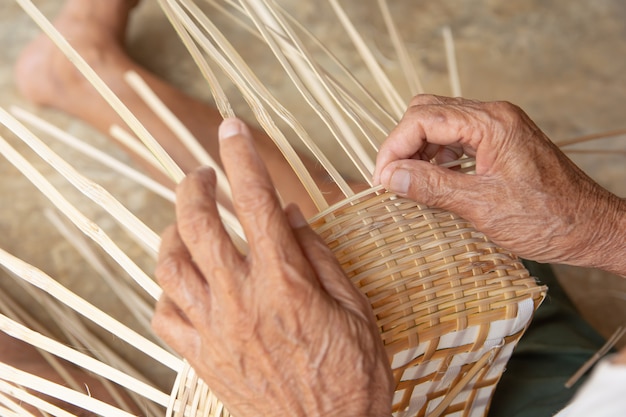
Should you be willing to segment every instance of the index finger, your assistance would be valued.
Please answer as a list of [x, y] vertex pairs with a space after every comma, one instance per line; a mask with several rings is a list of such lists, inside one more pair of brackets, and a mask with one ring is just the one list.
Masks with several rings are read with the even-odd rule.
[[235, 118], [228, 118], [220, 126], [219, 134], [220, 140], [220, 155], [232, 189], [233, 204], [237, 215], [249, 243], [250, 253], [258, 258], [265, 258], [282, 259], [294, 251], [287, 251], [283, 249], [298, 247], [267, 170], [255, 147], [251, 133], [243, 122]]
[[477, 139], [482, 138], [483, 123], [476, 123], [482, 118], [477, 114], [476, 103], [472, 101], [465, 102], [458, 99], [454, 99], [449, 103], [445, 101], [441, 102], [428, 103], [418, 102], [410, 106], [399, 123], [392, 131], [379, 150], [376, 161], [376, 167], [374, 173], [374, 183], [378, 185], [381, 172], [389, 163], [404, 159], [411, 159], [418, 155], [428, 144], [443, 145], [459, 145], [463, 147], [466, 153], [473, 153], [477, 144]]

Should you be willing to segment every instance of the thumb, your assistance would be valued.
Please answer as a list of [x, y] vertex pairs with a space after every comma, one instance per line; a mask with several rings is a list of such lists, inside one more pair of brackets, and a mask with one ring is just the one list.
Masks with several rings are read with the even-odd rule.
[[448, 210], [468, 219], [472, 218], [471, 211], [479, 195], [480, 187], [477, 176], [462, 173], [446, 168], [438, 166], [426, 161], [416, 160], [400, 160], [388, 164], [381, 173], [380, 182], [387, 190], [431, 207], [436, 207]]

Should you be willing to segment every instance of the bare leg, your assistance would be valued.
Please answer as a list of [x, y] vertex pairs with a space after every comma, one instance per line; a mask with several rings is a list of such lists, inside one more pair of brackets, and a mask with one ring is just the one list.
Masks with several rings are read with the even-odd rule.
[[[217, 144], [217, 130], [221, 117], [215, 108], [188, 96], [132, 61], [126, 53], [123, 45], [128, 16], [138, 0], [68, 0], [54, 23], [60, 31], [155, 137], [186, 173], [195, 168], [198, 163], [123, 80], [124, 73], [129, 70], [135, 70], [181, 120], [215, 159], [219, 163]], [[60, 109], [87, 122], [103, 132], [107, 132], [112, 124], [125, 125], [94, 89], [43, 34], [25, 49], [16, 66], [16, 78], [18, 87], [24, 96], [35, 103]], [[257, 131], [255, 135], [260, 153], [266, 162], [278, 190], [286, 201], [298, 203], [306, 215], [312, 215], [317, 211], [300, 182], [273, 143], [264, 133]], [[334, 198], [340, 198], [338, 190], [326, 180], [325, 172], [315, 168], [312, 173], [322, 188]], [[168, 183], [163, 177], [138, 158], [138, 162], [151, 174], [162, 181]]]

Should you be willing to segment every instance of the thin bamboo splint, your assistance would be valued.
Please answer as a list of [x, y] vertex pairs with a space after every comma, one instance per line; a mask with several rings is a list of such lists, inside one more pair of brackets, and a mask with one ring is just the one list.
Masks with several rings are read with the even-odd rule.
[[[429, 208], [374, 188], [355, 194], [342, 174], [293, 114], [267, 89], [204, 11], [191, 0], [159, 0], [160, 4], [209, 83], [217, 106], [225, 117], [235, 114], [212, 69], [218, 66], [240, 91], [257, 119], [289, 161], [321, 212], [309, 222], [335, 253], [350, 279], [370, 300], [398, 383], [392, 407], [396, 416], [485, 416], [492, 393], [510, 356], [545, 294], [515, 256], [497, 247], [463, 219], [443, 210]], [[337, 75], [320, 64], [306, 45], [313, 45], [331, 62], [340, 62], [280, 6], [272, 0], [206, 1], [210, 6], [264, 41], [294, 85], [294, 93], [300, 94], [345, 153], [365, 184], [370, 180], [373, 164], [372, 153], [402, 112], [405, 99], [398, 93], [337, 0], [328, 2], [382, 92], [384, 105], [343, 67], [346, 83], [339, 82]], [[0, 262], [17, 276], [99, 322], [144, 352], [146, 356], [176, 373], [176, 380], [169, 396], [141, 383], [134, 384], [135, 393], [169, 416], [229, 416], [228, 412], [210, 390], [184, 362], [69, 292], [46, 275], [1, 251]], [[119, 263], [152, 299], [159, 296], [161, 290], [107, 238], [103, 231], [64, 199], [49, 182], [3, 140], [0, 148], [6, 156], [51, 197], [54, 203]], [[60, 47], [127, 122], [176, 182], [182, 177], [180, 170], [124, 105], [28, 0], [16, 0]], [[67, 167], [29, 131], [3, 110], [1, 122], [12, 128], [17, 136], [34, 145], [60, 172], [98, 200], [148, 248], [154, 250], [159, 240], [110, 196]], [[114, 409], [5, 366], [8, 378], [0, 377], [0, 410], [20, 410], [12, 396], [57, 414], [56, 408], [17, 388], [14, 383], [55, 393], [87, 409], [109, 413]], [[300, 139], [347, 197], [331, 208], [287, 138], [288, 133]], [[409, 85], [422, 89], [392, 20], [385, 0], [377, 1]], [[16, 338], [41, 341], [40, 348], [70, 359], [73, 353], [65, 348], [28, 331], [6, 318], [3, 322]], [[193, 139], [134, 75], [128, 75], [156, 111], [193, 148]], [[132, 383], [113, 368], [81, 356], [80, 364], [104, 377], [127, 385]], [[460, 91], [450, 30], [444, 33], [453, 89]], [[223, 213], [236, 240], [245, 245], [236, 220]], [[463, 171], [472, 171], [471, 159], [458, 162]], [[18, 111], [20, 118], [30, 123], [38, 122]], [[130, 136], [116, 127], [116, 135]]]

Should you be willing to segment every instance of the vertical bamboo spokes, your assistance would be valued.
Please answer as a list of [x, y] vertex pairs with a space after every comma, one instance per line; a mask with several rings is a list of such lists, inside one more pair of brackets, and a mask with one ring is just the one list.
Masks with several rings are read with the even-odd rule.
[[147, 399], [165, 407], [169, 400], [169, 395], [163, 393], [149, 385], [130, 376], [123, 372], [82, 353], [68, 347], [58, 342], [39, 333], [33, 331], [1, 314], [0, 315], [0, 330], [11, 336], [28, 343], [33, 346], [46, 351], [52, 354], [120, 385], [131, 391], [137, 392]]
[[62, 130], [48, 122], [21, 108], [13, 106], [10, 111], [20, 120], [34, 127], [67, 145], [118, 173], [124, 177], [132, 180], [170, 202], [174, 203], [174, 195], [173, 191], [127, 165], [94, 147]]
[[110, 213], [132, 236], [136, 237], [137, 242], [149, 250], [152, 256], [156, 257], [160, 243], [160, 237], [148, 227], [101, 186], [90, 180], [81, 174], [66, 161], [55, 153], [43, 142], [2, 108], [0, 108], [0, 122], [8, 128], [20, 139], [24, 142], [86, 196]]
[[[0, 380], [7, 381], [58, 399], [94, 413], [97, 415], [127, 417], [133, 417], [133, 415], [123, 410], [105, 403], [89, 396], [39, 377], [2, 363], [0, 363]], [[69, 416], [77, 417], [72, 414], [65, 412], [59, 414], [59, 408], [55, 406], [54, 408], [48, 406], [45, 401], [38, 401], [37, 406], [55, 415]]]
[[159, 299], [162, 289], [142, 270], [114, 242], [98, 225], [89, 219], [66, 199], [56, 188], [0, 135], [0, 152], [27, 178], [69, 219], [84, 233], [97, 243], [154, 299]]
[[145, 354], [173, 370], [178, 371], [181, 367], [182, 363], [180, 359], [166, 351], [117, 320], [113, 318], [63, 286], [40, 270], [1, 249], [0, 250], [0, 264], [16, 276], [36, 287], [41, 289], [72, 309], [111, 333], [119, 337], [131, 345], [142, 350]]
[[451, 29], [448, 25], [443, 28], [443, 35], [447, 61], [448, 65], [448, 72], [450, 80], [452, 97], [461, 97], [462, 95], [461, 85], [456, 56], [454, 41]]

